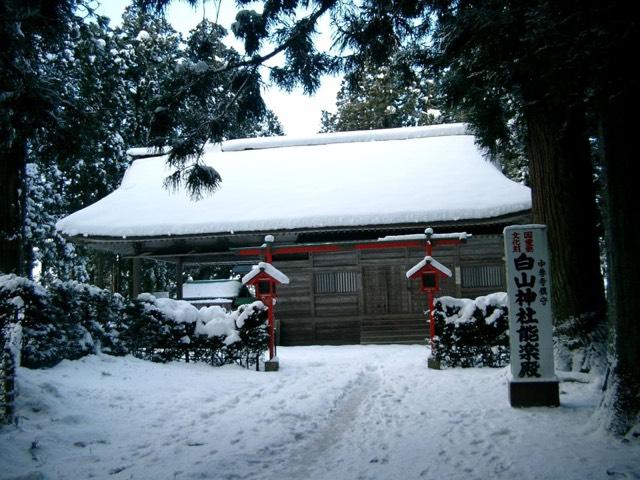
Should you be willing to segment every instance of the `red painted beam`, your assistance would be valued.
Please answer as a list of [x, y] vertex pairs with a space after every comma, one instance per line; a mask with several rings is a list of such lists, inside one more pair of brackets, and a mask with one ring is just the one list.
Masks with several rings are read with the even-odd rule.
[[[291, 254], [310, 253], [333, 252], [353, 250], [383, 249], [406, 248], [424, 248], [425, 244], [425, 240], [400, 240], [396, 241], [374, 241], [361, 243], [337, 244], [302, 245], [272, 246], [272, 254]], [[440, 239], [431, 241], [433, 246], [448, 245], [456, 245], [464, 242], [458, 239]], [[259, 256], [263, 253], [263, 249], [259, 248], [248, 248], [237, 251], [239, 255], [250, 256]]]
[[465, 242], [465, 241], [458, 239], [452, 238], [450, 239], [436, 239], [431, 241], [434, 246], [447, 245], [457, 245]]
[[390, 241], [370, 243], [365, 243], [357, 244], [353, 247], [358, 250], [373, 249], [381, 249], [404, 248], [409, 248], [413, 247], [420, 248], [424, 247], [424, 241], [420, 240], [403, 240], [398, 241]]
[[[272, 254], [295, 254], [302, 253], [325, 252], [334, 252], [347, 249], [335, 244], [326, 245], [311, 245], [289, 246], [280, 246], [282, 247], [274, 246], [272, 248]], [[262, 253], [262, 249], [258, 248], [249, 248], [237, 251], [239, 255], [256, 256], [260, 256]]]
[[260, 256], [262, 252], [262, 249], [258, 248], [249, 248], [247, 249], [242, 249], [238, 251], [239, 256], [240, 255], [253, 256]]
[[322, 252], [334, 252], [344, 250], [345, 248], [339, 245], [333, 244], [323, 244], [321, 245], [310, 245], [290, 246], [274, 247], [274, 253], [281, 254], [311, 253]]

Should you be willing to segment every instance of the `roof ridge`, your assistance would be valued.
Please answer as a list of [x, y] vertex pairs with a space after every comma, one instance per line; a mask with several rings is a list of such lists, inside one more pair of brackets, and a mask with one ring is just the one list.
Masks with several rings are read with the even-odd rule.
[[325, 133], [303, 136], [286, 136], [264, 137], [228, 140], [222, 143], [221, 150], [225, 152], [277, 148], [299, 146], [307, 146], [348, 143], [379, 141], [401, 140], [447, 136], [466, 135], [471, 135], [466, 123], [453, 123], [436, 125], [370, 130], [361, 130], [341, 132]]

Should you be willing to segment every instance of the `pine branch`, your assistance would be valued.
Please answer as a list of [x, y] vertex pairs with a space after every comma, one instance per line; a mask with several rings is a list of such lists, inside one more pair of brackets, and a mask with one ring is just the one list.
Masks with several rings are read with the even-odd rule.
[[[270, 52], [263, 55], [255, 55], [250, 59], [238, 62], [230, 63], [223, 67], [209, 69], [214, 73], [222, 73], [243, 67], [259, 66], [288, 49], [303, 35], [307, 34], [310, 27], [314, 26], [322, 15], [332, 8], [336, 0], [324, 2], [319, 9], [307, 17], [298, 21], [293, 33], [289, 37]], [[300, 28], [302, 24], [306, 28]]]

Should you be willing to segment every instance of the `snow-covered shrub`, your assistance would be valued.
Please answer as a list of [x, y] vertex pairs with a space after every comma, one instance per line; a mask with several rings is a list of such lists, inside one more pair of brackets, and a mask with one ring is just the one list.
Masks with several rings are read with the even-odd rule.
[[54, 365], [60, 360], [60, 353], [64, 348], [65, 337], [64, 331], [51, 320], [52, 314], [48, 293], [46, 289], [37, 283], [25, 278], [11, 274], [0, 277], [0, 321], [4, 329], [9, 323], [21, 323], [23, 330], [23, 338], [21, 354], [21, 364], [26, 367], [35, 368]]
[[28, 279], [11, 274], [7, 275], [0, 275], [0, 327], [4, 327], [9, 324], [23, 322], [27, 317], [38, 320], [45, 318], [48, 310], [48, 293], [42, 286]]
[[82, 284], [77, 284], [77, 292], [80, 297], [82, 321], [96, 343], [96, 350], [113, 355], [124, 355], [128, 353], [126, 347], [119, 336], [118, 326], [124, 307], [124, 299], [120, 294], [112, 292], [106, 289], [101, 289], [92, 285]]
[[202, 307], [199, 310], [191, 346], [195, 359], [219, 366], [226, 364], [231, 363], [228, 346], [236, 342], [239, 338], [237, 334], [235, 323], [228, 312], [221, 307], [218, 306]]
[[267, 346], [268, 335], [266, 325], [267, 309], [260, 301], [239, 307], [236, 311], [230, 313], [218, 306], [204, 307], [198, 310], [188, 302], [163, 298], [156, 298], [149, 294], [142, 294], [124, 308], [123, 320], [119, 328], [119, 337], [125, 344], [131, 354], [140, 358], [161, 362], [183, 359], [206, 362], [218, 366], [233, 363], [237, 363], [248, 367], [256, 364]]
[[64, 359], [75, 359], [99, 351], [116, 355], [131, 354], [139, 358], [161, 362], [185, 359], [202, 360], [214, 365], [237, 363], [247, 367], [258, 364], [260, 357], [267, 347], [266, 307], [260, 302], [242, 306], [238, 310], [229, 313], [219, 307], [204, 308], [199, 311], [188, 302], [156, 297], [149, 294], [142, 294], [126, 304], [120, 295], [78, 282], [54, 282], [46, 289], [33, 281], [13, 275], [0, 276], [0, 330], [19, 323], [23, 329], [22, 365], [32, 368], [49, 367]]
[[20, 323], [23, 330], [23, 344], [21, 354], [21, 364], [30, 368], [36, 368], [53, 366], [63, 359], [75, 359], [103, 348], [106, 352], [119, 354], [126, 353], [114, 328], [122, 309], [122, 297], [96, 287], [75, 282], [54, 282], [46, 289], [36, 282], [13, 275], [0, 276], [0, 318], [3, 326], [9, 322]]
[[218, 306], [204, 307], [199, 310], [192, 345], [193, 354], [196, 359], [208, 362], [213, 365], [222, 365], [232, 363], [237, 363], [247, 368], [258, 365], [261, 356], [266, 349], [268, 341], [267, 323], [267, 308], [262, 302], [257, 301], [250, 304], [241, 306], [236, 310], [230, 313]]
[[434, 340], [435, 357], [443, 367], [502, 367], [509, 364], [508, 302], [506, 293], [501, 292], [485, 296], [479, 297], [474, 300], [468, 299], [458, 299], [445, 296], [437, 299], [434, 313], [436, 328], [436, 336]]
[[[122, 322], [118, 327], [120, 338], [124, 343], [131, 354], [139, 358], [160, 362], [166, 362], [179, 359], [187, 355], [185, 347], [189, 344], [190, 334], [194, 328], [190, 325], [194, 322], [198, 312], [194, 312], [191, 318], [185, 319], [180, 315], [180, 311], [186, 311], [189, 307], [195, 311], [196, 309], [186, 302], [167, 299], [156, 299], [153, 295], [144, 293], [124, 306]], [[179, 303], [180, 307], [172, 305]]]
[[[91, 328], [95, 332], [98, 328], [93, 319], [89, 317], [89, 307], [80, 294], [81, 287], [74, 282], [64, 282], [56, 281], [48, 288], [50, 312], [49, 323], [56, 328], [58, 341], [47, 346], [52, 350], [52, 358], [55, 363], [63, 359], [77, 359], [91, 353], [95, 353], [95, 342], [90, 330]], [[42, 344], [41, 349], [47, 348]], [[46, 364], [41, 366], [50, 366]]]
[[235, 362], [248, 368], [252, 366], [257, 366], [262, 353], [268, 348], [268, 343], [269, 335], [267, 325], [268, 311], [266, 306], [261, 301], [257, 301], [250, 304], [241, 306], [230, 315], [234, 322], [237, 330], [237, 340], [229, 344], [228, 348], [230, 355]]

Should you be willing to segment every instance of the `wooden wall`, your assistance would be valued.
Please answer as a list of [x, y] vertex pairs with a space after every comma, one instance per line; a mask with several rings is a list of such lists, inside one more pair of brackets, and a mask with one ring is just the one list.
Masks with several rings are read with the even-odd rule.
[[[406, 279], [405, 273], [425, 256], [423, 249], [366, 250], [332, 253], [314, 253], [293, 259], [274, 259], [274, 265], [290, 278], [290, 284], [279, 286], [276, 316], [280, 326], [279, 338], [282, 345], [383, 343], [423, 343], [428, 333], [426, 318], [426, 297], [419, 289], [418, 282]], [[502, 235], [486, 235], [473, 237], [464, 245], [434, 248], [433, 257], [451, 269], [455, 278], [443, 279], [439, 296], [446, 295], [471, 298], [505, 289]]]

